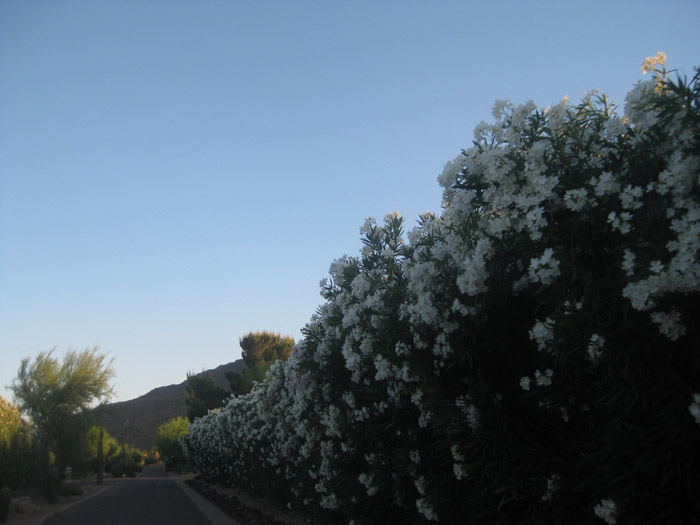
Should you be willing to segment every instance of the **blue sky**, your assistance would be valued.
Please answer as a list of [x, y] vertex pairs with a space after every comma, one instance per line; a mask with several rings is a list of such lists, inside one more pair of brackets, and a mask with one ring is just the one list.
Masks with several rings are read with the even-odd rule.
[[496, 98], [547, 106], [568, 95], [576, 103], [589, 89], [601, 89], [623, 106], [625, 94], [639, 78], [642, 59], [664, 50], [670, 66], [690, 76], [700, 61], [700, 2], [589, 2], [212, 1], [3, 1], [0, 5], [0, 396], [15, 376], [21, 360], [57, 346], [57, 354], [98, 344], [115, 359], [117, 401], [131, 399], [155, 387], [184, 381], [186, 372], [211, 368], [240, 358], [239, 338], [252, 329], [277, 331], [296, 337], [321, 302], [318, 285], [333, 259], [361, 250], [359, 231], [366, 217], [400, 211], [411, 228], [421, 212], [440, 210], [441, 192], [436, 180], [444, 164], [470, 145], [475, 125], [489, 119]]

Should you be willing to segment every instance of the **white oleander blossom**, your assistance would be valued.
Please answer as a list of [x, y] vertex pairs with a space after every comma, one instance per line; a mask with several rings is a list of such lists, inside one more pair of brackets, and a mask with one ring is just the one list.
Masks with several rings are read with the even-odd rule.
[[627, 277], [631, 277], [634, 275], [635, 267], [635, 261], [636, 257], [634, 253], [629, 249], [625, 249], [623, 257], [622, 269], [624, 270]]
[[374, 496], [378, 491], [378, 487], [374, 483], [374, 476], [365, 474], [366, 473], [361, 473], [358, 477], [358, 479], [363, 486], [365, 487], [366, 491], [369, 496]]
[[529, 377], [525, 376], [520, 379], [520, 387], [525, 391], [529, 391], [530, 389], [531, 380]]
[[605, 339], [601, 336], [597, 334], [593, 334], [590, 339], [587, 349], [588, 359], [593, 362], [597, 362], [602, 354], [602, 349], [605, 343]]
[[670, 312], [655, 312], [650, 315], [653, 322], [659, 325], [659, 332], [673, 341], [677, 340], [678, 338], [686, 333], [686, 327], [681, 322], [681, 317], [680, 313], [676, 311]]
[[577, 212], [582, 210], [587, 206], [588, 202], [588, 191], [584, 188], [579, 188], [575, 189], [569, 190], [564, 194], [564, 202], [567, 208], [574, 212]]
[[540, 370], [536, 370], [534, 374], [536, 383], [539, 386], [548, 386], [552, 384], [553, 370], [551, 369], [546, 369], [545, 372], [540, 372]]
[[[513, 505], [487, 506], [500, 499], [483, 473], [516, 457], [484, 454], [485, 449], [501, 450], [498, 418], [517, 417], [525, 438], [554, 434], [565, 440], [574, 431], [595, 443], [608, 437], [599, 426], [599, 413], [587, 418], [602, 387], [612, 389], [625, 359], [647, 359], [650, 353], [680, 350], [694, 328], [690, 314], [700, 288], [700, 160], [697, 153], [697, 103], [678, 96], [662, 82], [656, 58], [647, 64], [655, 78], [638, 84], [627, 98], [629, 114], [621, 118], [592, 92], [579, 107], [565, 101], [543, 111], [498, 100], [493, 109], [495, 122], [477, 125], [475, 144], [446, 165], [440, 178], [445, 206], [440, 214], [425, 213], [403, 242], [401, 217], [390, 213], [381, 224], [368, 218], [361, 227], [362, 247], [358, 257], [343, 256], [333, 262], [320, 286], [323, 303], [305, 327], [304, 336], [288, 361], [277, 363], [249, 394], [229, 399], [226, 406], [194, 421], [181, 441], [186, 456], [204, 476], [247, 484], [255, 491], [270, 487], [297, 507], [358, 523], [373, 511], [384, 518], [394, 510], [419, 520], [449, 521], [463, 502], [483, 493], [485, 523], [513, 513]], [[556, 521], [566, 500], [564, 472], [573, 472], [581, 464], [553, 450], [551, 460], [528, 472], [512, 471], [513, 482], [529, 487], [515, 507], [531, 509], [530, 522]], [[583, 513], [610, 525], [628, 517], [637, 522], [669, 495], [661, 488], [644, 511], [633, 507], [628, 490], [601, 501], [593, 478], [581, 480], [581, 485], [594, 487], [582, 498], [593, 498]], [[700, 424], [700, 394], [691, 391], [673, 401], [674, 432], [695, 432]], [[502, 367], [478, 366], [502, 350], [513, 359]], [[661, 334], [646, 342], [633, 339], [638, 334], [648, 334], [651, 328]], [[654, 345], [641, 352], [619, 352], [629, 345]], [[624, 458], [610, 457], [610, 470], [619, 467]]]
[[696, 423], [700, 426], [700, 394], [696, 392], [693, 396], [693, 401], [688, 408]]
[[548, 317], [544, 322], [538, 320], [529, 332], [530, 340], [536, 341], [539, 350], [544, 350], [548, 348], [550, 343], [554, 338], [554, 327], [555, 321]]
[[544, 285], [551, 285], [561, 273], [559, 268], [560, 264], [558, 260], [554, 256], [554, 250], [551, 248], [547, 248], [541, 257], [531, 259], [528, 271], [528, 276], [531, 283], [541, 283]]
[[416, 506], [419, 512], [429, 521], [440, 521], [437, 514], [426, 498], [419, 498], [416, 502]]
[[558, 474], [553, 474], [547, 479], [546, 492], [542, 495], [541, 500], [544, 501], [550, 501], [555, 493], [559, 489], [559, 485], [561, 478]]
[[614, 501], [610, 499], [603, 499], [593, 508], [595, 515], [603, 520], [609, 525], [615, 525], [617, 522], [617, 510], [616, 505]]

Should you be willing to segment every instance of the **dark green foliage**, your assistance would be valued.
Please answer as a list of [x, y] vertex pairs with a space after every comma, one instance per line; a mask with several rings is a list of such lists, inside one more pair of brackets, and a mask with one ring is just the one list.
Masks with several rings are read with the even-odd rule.
[[239, 342], [242, 349], [242, 358], [247, 368], [240, 374], [228, 372], [226, 377], [230, 384], [232, 393], [236, 395], [243, 395], [250, 392], [254, 382], [264, 381], [266, 372], [275, 361], [288, 359], [295, 344], [294, 338], [275, 333], [262, 331], [260, 332], [251, 332], [245, 335]]
[[45, 496], [47, 501], [52, 504], [58, 503], [57, 502], [59, 494], [59, 470], [55, 467], [49, 467], [47, 475], [47, 480]]
[[204, 373], [196, 375], [192, 373], [187, 373], [187, 383], [185, 395], [185, 400], [187, 408], [187, 416], [191, 423], [196, 418], [201, 417], [207, 414], [209, 410], [221, 407], [230, 393], [216, 385], [214, 381], [208, 374]]
[[96, 460], [96, 476], [98, 485], [102, 485], [103, 483], [104, 465], [105, 467], [104, 454], [104, 429], [100, 427], [99, 431], [99, 435], [97, 447]]
[[44, 483], [49, 459], [49, 453], [45, 445], [35, 434], [30, 425], [21, 419], [17, 408], [0, 396], [0, 486], [7, 486], [14, 490], [34, 486], [39, 486]]
[[0, 523], [6, 523], [8, 517], [10, 501], [11, 496], [10, 492], [9, 487], [4, 486], [0, 488]]
[[121, 451], [113, 460], [111, 464], [111, 472], [114, 477], [134, 477], [141, 472], [144, 461], [143, 454], [138, 450], [124, 444], [121, 447]]
[[83, 495], [83, 490], [80, 484], [75, 482], [69, 482], [63, 481], [59, 486], [58, 493], [60, 497], [67, 497], [79, 495]]
[[165, 461], [167, 470], [178, 470], [185, 466], [186, 462], [178, 439], [183, 435], [187, 433], [190, 423], [188, 419], [183, 417], [178, 417], [170, 420], [159, 427], [158, 430], [157, 445], [161, 455]]

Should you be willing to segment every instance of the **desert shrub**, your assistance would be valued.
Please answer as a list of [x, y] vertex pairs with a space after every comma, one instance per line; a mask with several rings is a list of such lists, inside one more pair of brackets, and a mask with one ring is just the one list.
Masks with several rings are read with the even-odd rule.
[[111, 474], [116, 478], [125, 476], [128, 477], [135, 477], [141, 470], [140, 466], [132, 459], [130, 458], [119, 457], [111, 463]]
[[160, 461], [160, 454], [156, 447], [152, 447], [144, 456], [144, 464], [149, 465], [154, 464]]
[[48, 464], [48, 452], [44, 444], [34, 434], [30, 425], [21, 419], [19, 410], [0, 395], [0, 486], [7, 486], [12, 489], [43, 485]]
[[83, 495], [83, 490], [80, 484], [64, 482], [59, 485], [58, 493], [60, 497], [68, 497], [78, 495]]
[[[96, 472], [97, 464], [97, 459], [100, 431], [100, 427], [93, 425], [88, 430], [86, 436], [87, 444], [85, 450], [84, 462], [89, 466], [91, 471]], [[106, 429], [102, 429], [103, 433], [103, 456], [105, 472], [111, 472], [111, 466], [113, 462], [117, 460], [122, 451], [122, 447], [115, 438], [108, 433]]]
[[439, 180], [445, 191], [442, 215], [425, 214], [404, 240], [402, 217], [390, 213], [381, 225], [370, 219], [362, 228], [363, 253], [335, 261], [321, 292], [325, 299], [289, 360], [272, 365], [268, 381], [258, 383], [249, 395], [231, 399], [226, 406], [195, 421], [181, 441], [187, 456], [205, 475], [258, 490], [330, 518], [341, 516], [359, 523], [440, 521], [450, 523], [692, 523], [700, 513], [700, 326], [694, 320], [700, 318], [700, 78], [671, 80], [656, 56], [645, 63], [653, 78], [635, 85], [622, 117], [605, 97], [592, 92], [574, 107], [566, 101], [544, 110], [497, 101], [492, 124], [482, 123], [476, 128], [474, 145], [447, 165]]
[[179, 438], [187, 433], [190, 423], [188, 419], [184, 417], [176, 417], [159, 426], [157, 440], [157, 447], [165, 461], [166, 469], [171, 470], [180, 470], [185, 466], [186, 462], [181, 446], [179, 442]]

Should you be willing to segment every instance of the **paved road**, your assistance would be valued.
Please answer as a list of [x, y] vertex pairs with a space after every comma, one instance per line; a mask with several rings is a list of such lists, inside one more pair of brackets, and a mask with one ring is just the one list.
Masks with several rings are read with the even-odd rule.
[[141, 525], [175, 524], [192, 525], [211, 525], [212, 521], [207, 518], [176, 481], [172, 478], [160, 467], [144, 467], [142, 474], [136, 479], [109, 480], [105, 476], [105, 484], [116, 484], [116, 486], [58, 514], [43, 521], [47, 525]]

